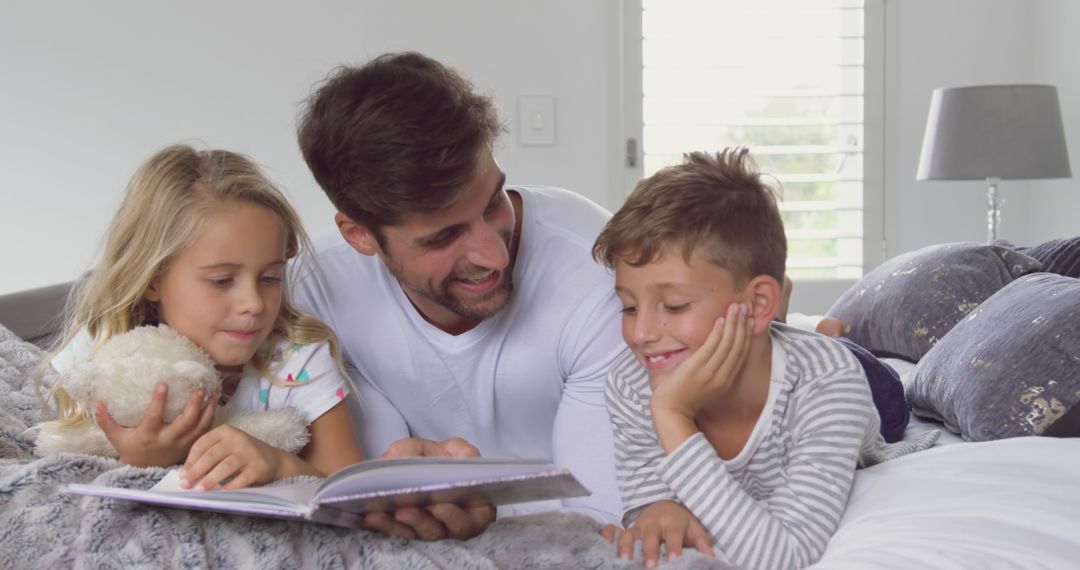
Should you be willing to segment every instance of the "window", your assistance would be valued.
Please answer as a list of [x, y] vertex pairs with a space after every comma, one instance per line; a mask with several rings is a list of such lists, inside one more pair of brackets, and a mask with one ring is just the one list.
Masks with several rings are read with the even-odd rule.
[[[880, 119], [880, 102], [868, 114], [868, 103], [880, 98], [866, 68], [866, 7], [863, 0], [760, 0], [753, 2], [722, 0], [641, 0], [641, 56], [643, 176], [680, 161], [682, 153], [693, 150], [716, 150], [729, 146], [748, 146], [761, 169], [775, 175], [784, 188], [780, 205], [789, 241], [788, 274], [794, 279], [856, 279], [861, 276], [868, 248], [865, 197], [880, 198], [868, 192], [866, 131], [867, 115]], [[870, 161], [876, 173], [879, 169], [873, 149]], [[876, 97], [868, 98], [868, 84]]]

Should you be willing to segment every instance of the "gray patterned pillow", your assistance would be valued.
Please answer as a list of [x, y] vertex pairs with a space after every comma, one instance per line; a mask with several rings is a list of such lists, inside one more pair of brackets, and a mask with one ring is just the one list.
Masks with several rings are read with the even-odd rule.
[[982, 303], [935, 345], [918, 364], [907, 385], [906, 398], [914, 414], [938, 420], [968, 440], [983, 441], [1011, 437], [1042, 434], [1080, 401], [1080, 280], [1048, 273], [1037, 273], [1017, 279]]
[[845, 335], [876, 354], [894, 356], [916, 362], [959, 321], [983, 301], [1019, 276], [1040, 269], [1040, 263], [1036, 259], [1002, 246], [961, 242], [930, 246], [890, 259], [873, 270], [843, 294], [829, 310], [827, 315], [839, 318], [845, 325]]
[[1042, 265], [1042, 271], [1076, 278], [1080, 278], [1080, 237], [1068, 238], [1051, 240], [1035, 246], [1015, 249], [1040, 261]]

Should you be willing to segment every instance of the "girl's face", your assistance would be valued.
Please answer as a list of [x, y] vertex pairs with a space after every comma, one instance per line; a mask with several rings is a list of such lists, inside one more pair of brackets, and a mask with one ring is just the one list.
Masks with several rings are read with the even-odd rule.
[[194, 342], [207, 352], [220, 369], [237, 370], [252, 358], [256, 350], [269, 334], [278, 315], [282, 297], [285, 267], [286, 233], [278, 218], [266, 207], [236, 201], [206, 221], [202, 232], [193, 244], [175, 256], [162, 276], [154, 280], [145, 295], [147, 300], [158, 304], [161, 320]]

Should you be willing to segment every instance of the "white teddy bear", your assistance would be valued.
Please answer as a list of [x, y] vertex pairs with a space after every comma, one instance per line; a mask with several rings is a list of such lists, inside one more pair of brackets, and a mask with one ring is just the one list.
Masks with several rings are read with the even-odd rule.
[[[94, 419], [92, 405], [95, 400], [103, 402], [118, 424], [135, 427], [148, 409], [156, 384], [163, 382], [168, 385], [164, 420], [169, 422], [179, 415], [194, 391], [201, 388], [209, 395], [220, 388], [222, 380], [210, 357], [189, 339], [165, 325], [139, 327], [110, 339], [100, 347], [90, 360], [80, 363], [58, 378], [58, 384], [78, 406], [74, 414], [61, 414], [67, 417], [37, 425], [35, 447], [39, 455], [63, 452], [86, 453], [116, 458], [118, 454]], [[308, 440], [307, 421], [297, 409], [290, 407], [260, 412], [234, 411], [227, 406], [217, 410], [214, 425], [229, 424], [274, 447], [293, 453], [302, 449]]]

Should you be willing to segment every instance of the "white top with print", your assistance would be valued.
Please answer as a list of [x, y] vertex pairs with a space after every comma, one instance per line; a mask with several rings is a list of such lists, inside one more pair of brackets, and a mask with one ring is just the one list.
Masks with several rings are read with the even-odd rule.
[[243, 375], [235, 392], [229, 399], [226, 407], [230, 412], [241, 411], [264, 411], [291, 406], [297, 408], [310, 423], [342, 401], [348, 391], [346, 382], [338, 368], [326, 341], [305, 345], [282, 341], [276, 348], [269, 367], [270, 372], [277, 382], [273, 382], [249, 364], [245, 365]]
[[[281, 340], [275, 348], [268, 368], [272, 376], [279, 381], [273, 382], [249, 364], [245, 365], [242, 377], [235, 392], [229, 399], [226, 408], [233, 413], [243, 411], [263, 411], [291, 406], [297, 408], [309, 422], [314, 421], [344, 399], [348, 391], [347, 382], [341, 373], [326, 341], [304, 345]], [[75, 337], [51, 362], [54, 369], [62, 373], [70, 369], [89, 355], [93, 342], [87, 331], [83, 328]]]

